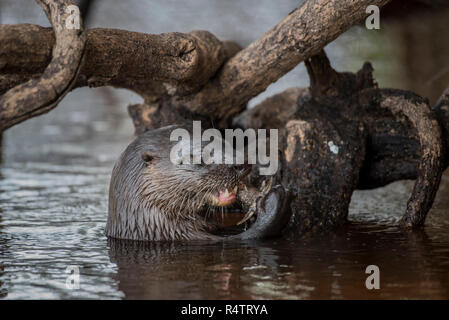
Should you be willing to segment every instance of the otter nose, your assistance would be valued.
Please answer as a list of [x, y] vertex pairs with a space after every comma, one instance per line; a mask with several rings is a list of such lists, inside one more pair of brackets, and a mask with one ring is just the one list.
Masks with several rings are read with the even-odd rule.
[[238, 173], [239, 176], [243, 176], [248, 174], [251, 170], [251, 167], [253, 167], [249, 164], [239, 164], [237, 165], [233, 165], [234, 170]]

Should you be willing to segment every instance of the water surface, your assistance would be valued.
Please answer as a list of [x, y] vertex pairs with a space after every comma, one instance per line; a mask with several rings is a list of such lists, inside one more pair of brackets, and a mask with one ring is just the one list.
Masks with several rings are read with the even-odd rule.
[[[133, 129], [125, 108], [127, 104], [142, 101], [137, 96], [107, 89], [89, 89], [83, 88], [69, 94], [54, 111], [11, 128], [3, 135], [3, 161], [0, 165], [0, 298], [9, 299], [248, 299], [369, 299], [449, 298], [449, 175], [444, 176], [434, 206], [424, 229], [416, 232], [403, 232], [397, 227], [413, 185], [413, 181], [401, 181], [380, 189], [355, 193], [352, 200], [348, 224], [336, 233], [316, 239], [291, 242], [283, 240], [233, 243], [138, 244], [130, 242], [108, 242], [103, 233], [106, 221], [108, 185], [113, 164], [120, 153], [133, 138]], [[381, 23], [381, 31], [368, 31], [359, 25], [326, 47], [332, 65], [338, 70], [357, 71], [367, 59], [373, 63], [375, 76], [380, 85], [414, 90], [434, 101], [448, 84], [447, 59], [449, 52], [447, 32], [447, 12], [423, 19], [419, 17], [398, 25]], [[244, 46], [256, 39], [287, 15], [299, 2], [291, 0], [254, 2], [207, 0], [193, 2], [132, 0], [132, 5], [121, 1], [97, 0], [89, 22], [91, 27], [111, 27], [153, 33], [199, 29], [210, 30], [222, 39], [234, 39]], [[27, 0], [2, 1], [0, 19], [4, 23], [34, 23], [49, 25], [42, 10]], [[288, 87], [308, 85], [304, 64], [300, 64], [249, 104], [251, 105]], [[380, 269], [380, 290], [366, 290], [367, 265], [377, 265]], [[80, 288], [72, 291], [66, 287], [67, 266], [78, 266], [80, 270]]]
[[[444, 175], [438, 196], [424, 230], [417, 232], [403, 232], [395, 226], [404, 210], [413, 182], [397, 182], [379, 190], [358, 192], [353, 196], [349, 223], [336, 234], [316, 239], [291, 242], [283, 240], [235, 243], [151, 244], [138, 244], [126, 242], [108, 242], [103, 233], [107, 215], [107, 193], [111, 169], [117, 156], [133, 138], [133, 129], [124, 108], [113, 104], [114, 91], [95, 90], [93, 97], [88, 89], [82, 89], [75, 92], [52, 113], [29, 121], [8, 131], [4, 140], [4, 159], [0, 169], [0, 295], [7, 299], [114, 298], [177, 299], [225, 299], [262, 299], [393, 298], [449, 298], [449, 198], [449, 177]], [[365, 288], [366, 267], [372, 264], [379, 266], [381, 274], [381, 290], [370, 291]], [[66, 289], [67, 266], [80, 266], [80, 288], [75, 290]], [[90, 104], [79, 103], [88, 99]]]

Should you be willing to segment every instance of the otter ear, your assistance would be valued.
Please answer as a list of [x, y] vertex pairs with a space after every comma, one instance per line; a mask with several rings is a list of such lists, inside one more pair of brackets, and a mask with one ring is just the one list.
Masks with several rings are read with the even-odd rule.
[[155, 158], [154, 157], [150, 152], [151, 151], [144, 151], [141, 156], [144, 162], [148, 163], [153, 162], [151, 161]]

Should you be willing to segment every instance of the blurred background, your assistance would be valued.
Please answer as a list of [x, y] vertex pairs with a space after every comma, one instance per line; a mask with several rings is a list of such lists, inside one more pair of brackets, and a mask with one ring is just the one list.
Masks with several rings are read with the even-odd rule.
[[[3, 161], [0, 166], [0, 297], [11, 298], [218, 298], [358, 298], [449, 297], [449, 284], [446, 275], [449, 267], [448, 177], [444, 175], [441, 188], [429, 218], [426, 234], [411, 238], [394, 228], [404, 210], [413, 181], [397, 182], [379, 190], [358, 192], [353, 197], [350, 214], [353, 227], [343, 233], [341, 240], [318, 246], [270, 244], [258, 247], [161, 248], [155, 251], [115, 250], [107, 242], [103, 234], [107, 213], [107, 191], [112, 166], [120, 153], [133, 138], [134, 130], [126, 109], [127, 105], [143, 101], [139, 96], [129, 91], [110, 88], [80, 88], [68, 94], [57, 107], [49, 113], [27, 121], [6, 131], [3, 136]], [[444, 9], [447, 1], [396, 1], [380, 15], [381, 30], [367, 30], [363, 24], [353, 27], [325, 48], [333, 66], [340, 71], [358, 71], [365, 60], [371, 62], [379, 86], [409, 89], [435, 102], [449, 83], [449, 11]], [[197, 0], [193, 1], [167, 0], [95, 0], [78, 2], [86, 15], [85, 28], [117, 28], [146, 33], [183, 32], [200, 29], [210, 31], [222, 40], [233, 40], [245, 47], [278, 23], [304, 1], [282, 0]], [[50, 26], [41, 8], [33, 0], [0, 0], [0, 24], [28, 23]], [[373, 256], [391, 272], [390, 287], [376, 294], [367, 292], [362, 285], [364, 273], [362, 261], [369, 261]], [[308, 86], [309, 81], [302, 63], [248, 103], [250, 108], [265, 98], [293, 86]], [[81, 290], [70, 291], [65, 286], [67, 265], [81, 265], [82, 281]], [[193, 264], [191, 270], [182, 269], [188, 263]], [[361, 245], [348, 245], [345, 238]], [[205, 272], [198, 276], [197, 269], [201, 268]], [[194, 264], [191, 256], [199, 257]], [[125, 252], [133, 252], [132, 258]]]

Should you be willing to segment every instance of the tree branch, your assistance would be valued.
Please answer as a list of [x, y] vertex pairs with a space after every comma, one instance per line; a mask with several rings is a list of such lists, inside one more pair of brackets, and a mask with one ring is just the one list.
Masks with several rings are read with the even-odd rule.
[[182, 97], [174, 101], [174, 106], [186, 108], [194, 113], [206, 115], [216, 118], [230, 118], [245, 109], [247, 102], [253, 97], [264, 91], [270, 85], [301, 62], [318, 52], [327, 44], [368, 15], [365, 11], [368, 5], [376, 5], [381, 7], [390, 1], [388, 0], [350, 0], [346, 1], [308, 0], [303, 5], [292, 12], [281, 22], [262, 37], [240, 52], [227, 62], [214, 80], [208, 83], [199, 93], [186, 97]]
[[[177, 115], [167, 116], [170, 112], [191, 117], [211, 119], [217, 125], [222, 127], [230, 123], [232, 117], [244, 110], [248, 101], [298, 64], [319, 51], [323, 47], [366, 16], [366, 6], [375, 4], [381, 7], [390, 0], [347, 0], [343, 1], [309, 0], [292, 12], [281, 22], [261, 38], [236, 54], [239, 49], [235, 44], [219, 41], [208, 32], [176, 33], [149, 35], [121, 30], [95, 29], [87, 31], [86, 58], [74, 87], [108, 85], [130, 89], [142, 95], [146, 101], [139, 110], [149, 115], [148, 109], [154, 108], [153, 103], [158, 102], [157, 109], [164, 109], [164, 116], [153, 114], [161, 119], [179, 119]], [[13, 26], [0, 26], [0, 41], [7, 46], [0, 48], [0, 93], [23, 80], [38, 76], [49, 61], [52, 34], [48, 29], [27, 25]], [[159, 121], [147, 122], [137, 120], [139, 131], [158, 125], [168, 125]], [[28, 61], [19, 63], [21, 57], [30, 57]], [[134, 112], [138, 119], [146, 118]]]
[[[405, 214], [402, 219], [401, 223], [407, 227], [418, 226], [424, 223], [426, 216], [432, 205], [439, 186], [441, 177], [443, 170], [443, 145], [440, 126], [429, 106], [427, 101], [422, 98], [407, 91], [391, 89], [380, 89], [375, 90], [369, 89], [360, 94], [361, 108], [370, 107], [376, 110], [385, 108], [392, 113], [393, 118], [404, 116], [407, 121], [413, 130], [407, 130], [407, 138], [411, 139], [415, 138], [414, 131], [419, 140], [419, 148], [415, 151], [419, 160], [418, 164], [414, 168], [416, 171], [416, 181], [410, 197], [407, 204], [407, 209]], [[381, 126], [386, 130], [390, 131], [390, 138], [395, 135], [391, 127], [387, 122]], [[400, 148], [393, 151], [395, 155], [401, 157], [403, 154]], [[377, 175], [386, 175], [389, 173], [385, 172], [378, 172]], [[363, 101], [370, 101], [367, 105]], [[367, 120], [362, 118], [361, 121], [366, 122]], [[377, 133], [372, 131], [371, 136]]]
[[[66, 19], [68, 19], [70, 14], [65, 11], [68, 5], [73, 5], [73, 2], [69, 0], [37, 0], [38, 4], [44, 9], [52, 25], [55, 34], [56, 44], [53, 50], [53, 56], [51, 61], [39, 79], [32, 79], [11, 89], [0, 97], [0, 132], [14, 125], [34, 116], [47, 112], [56, 106], [74, 84], [83, 58], [85, 45], [85, 38], [81, 27], [79, 30], [66, 28]], [[2, 64], [5, 65], [4, 58]]]
[[449, 85], [443, 93], [432, 110], [436, 118], [439, 122], [442, 130], [443, 144], [443, 157], [442, 161], [445, 169], [449, 166]]
[[[199, 87], [213, 75], [227, 57], [229, 44], [223, 44], [210, 33], [203, 31], [194, 31], [188, 34], [178, 33], [169, 33], [158, 35], [153, 35], [114, 29], [91, 29], [86, 31], [87, 40], [85, 61], [80, 71], [75, 87], [88, 86], [94, 87], [109, 85], [133, 90], [145, 96], [165, 92], [164, 85], [170, 87], [173, 93], [181, 94]], [[23, 75], [31, 77], [42, 72], [49, 60], [54, 42], [53, 30], [33, 25], [2, 25], [0, 29], [0, 42], [6, 44], [0, 48], [0, 61], [3, 61], [3, 68], [0, 62], [0, 72], [8, 77], [15, 75]], [[10, 79], [10, 83], [0, 82], [0, 93], [21, 79]]]
[[[367, 62], [358, 73], [337, 72], [331, 67], [328, 59], [323, 51], [307, 60], [306, 65], [310, 78], [311, 86], [309, 90], [302, 88], [289, 89], [264, 101], [257, 106], [241, 114], [237, 119], [236, 124], [244, 128], [279, 128], [283, 134], [281, 149], [286, 155], [286, 162], [283, 168], [283, 178], [291, 189], [299, 191], [310, 189], [326, 191], [329, 185], [335, 186], [335, 182], [328, 184], [321, 182], [325, 175], [320, 174], [321, 179], [312, 179], [308, 169], [303, 168], [313, 167], [313, 172], [323, 172], [332, 167], [334, 159], [326, 154], [326, 148], [321, 148], [319, 159], [326, 165], [318, 165], [313, 155], [318, 154], [318, 150], [329, 138], [314, 139], [318, 147], [306, 141], [304, 137], [316, 135], [317, 128], [326, 131], [320, 135], [332, 137], [333, 144], [336, 140], [336, 135], [331, 127], [327, 128], [325, 123], [330, 121], [338, 130], [343, 145], [353, 146], [354, 152], [347, 154], [339, 169], [341, 172], [354, 164], [355, 159], [353, 153], [365, 150], [363, 156], [363, 165], [357, 171], [358, 178], [339, 186], [338, 190], [346, 190], [345, 196], [351, 195], [351, 188], [372, 189], [402, 179], [416, 179], [412, 193], [407, 204], [407, 209], [401, 222], [404, 226], [413, 227], [422, 225], [431, 206], [438, 188], [443, 170], [447, 167], [449, 155], [447, 145], [449, 138], [447, 134], [449, 119], [449, 89], [446, 90], [432, 111], [428, 105], [428, 101], [408, 91], [393, 89], [378, 89], [372, 75], [372, 66]], [[310, 209], [304, 209], [306, 204], [298, 205], [296, 211], [308, 221], [320, 215], [312, 209], [326, 207], [317, 197]], [[347, 131], [355, 124], [363, 129], [357, 136]], [[309, 196], [303, 192], [297, 198], [298, 203]], [[334, 211], [339, 216], [346, 216], [344, 211]], [[361, 143], [359, 139], [363, 135], [367, 136]], [[317, 148], [310, 156], [311, 148]], [[445, 134], [443, 140], [441, 128]]]

